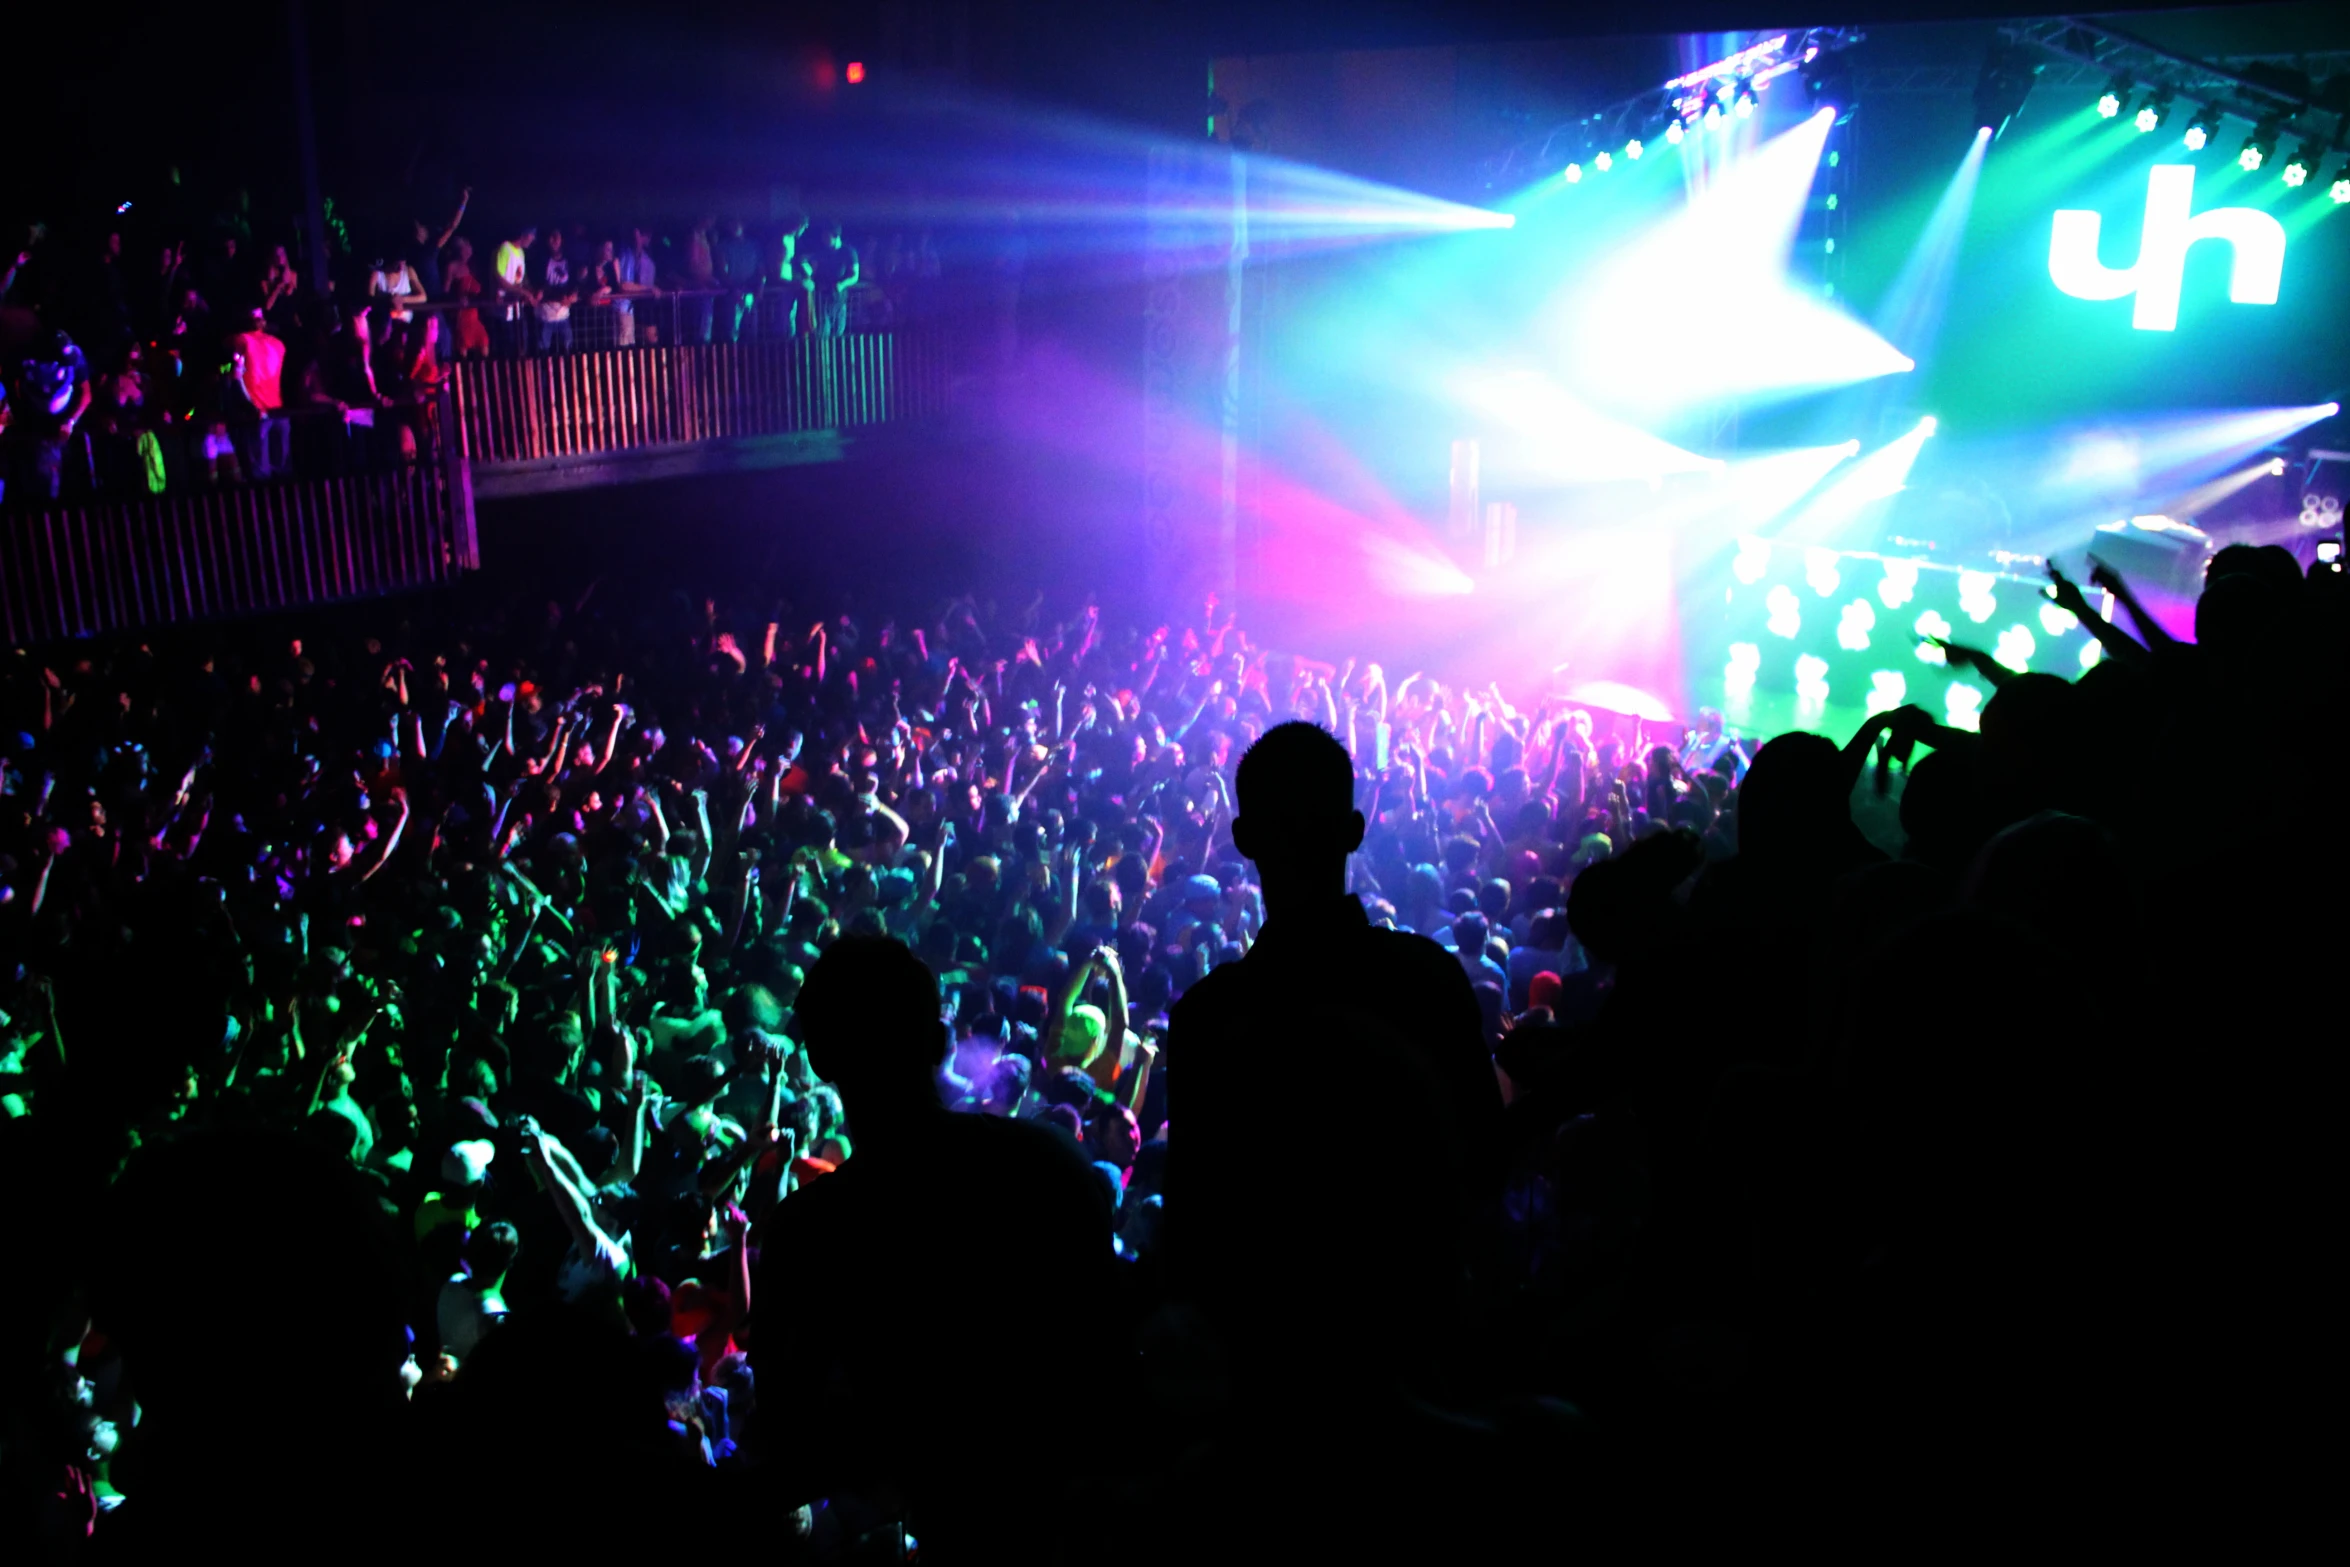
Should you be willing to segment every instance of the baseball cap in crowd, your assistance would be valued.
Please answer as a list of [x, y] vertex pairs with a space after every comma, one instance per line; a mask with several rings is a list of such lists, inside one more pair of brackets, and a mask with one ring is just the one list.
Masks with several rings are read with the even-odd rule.
[[453, 1144], [443, 1155], [440, 1164], [440, 1173], [443, 1180], [455, 1186], [469, 1187], [481, 1184], [496, 1154], [495, 1145], [486, 1140], [470, 1139]]
[[1201, 873], [1189, 877], [1184, 884], [1184, 902], [1219, 900], [1223, 889], [1212, 875]]
[[1607, 834], [1593, 833], [1583, 838], [1573, 858], [1574, 865], [1578, 869], [1607, 858], [1613, 854], [1613, 842]]

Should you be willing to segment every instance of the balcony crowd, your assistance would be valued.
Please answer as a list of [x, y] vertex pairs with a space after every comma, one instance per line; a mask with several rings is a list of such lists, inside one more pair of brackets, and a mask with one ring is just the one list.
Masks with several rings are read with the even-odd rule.
[[298, 474], [335, 474], [430, 459], [438, 437], [438, 394], [454, 359], [562, 354], [642, 345], [736, 343], [887, 330], [928, 320], [937, 310], [942, 257], [930, 233], [891, 233], [851, 244], [838, 222], [790, 214], [770, 224], [710, 216], [674, 232], [638, 224], [608, 235], [581, 223], [509, 224], [475, 244], [468, 189], [451, 212], [409, 222], [367, 250], [330, 244], [322, 289], [299, 261], [300, 246], [228, 221], [197, 235], [155, 234], [121, 213], [71, 239], [32, 225], [0, 260], [0, 504], [184, 492]]

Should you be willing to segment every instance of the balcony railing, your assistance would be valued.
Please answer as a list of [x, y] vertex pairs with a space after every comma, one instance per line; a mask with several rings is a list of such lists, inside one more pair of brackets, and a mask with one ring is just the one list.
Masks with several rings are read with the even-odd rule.
[[24, 501], [0, 509], [0, 625], [10, 646], [379, 594], [445, 581], [479, 564], [473, 517], [478, 475], [496, 495], [840, 455], [842, 434], [944, 413], [947, 397], [946, 357], [938, 341], [922, 334], [858, 334], [706, 344], [650, 344], [519, 359], [468, 359], [452, 364], [406, 463], [388, 442], [343, 443], [326, 472], [293, 464], [294, 478], [203, 488], [200, 474], [175, 479], [161, 494], [88, 482], [59, 502]]
[[453, 366], [460, 453], [476, 467], [631, 453], [819, 431], [847, 430], [926, 417], [942, 412], [946, 401], [945, 360], [936, 344], [921, 336], [874, 334], [828, 338], [806, 337], [732, 344], [654, 345], [506, 360], [467, 359]]
[[374, 595], [447, 581], [479, 563], [464, 476], [428, 463], [391, 471], [0, 512], [0, 614], [9, 643], [16, 646], [146, 626], [230, 616]]

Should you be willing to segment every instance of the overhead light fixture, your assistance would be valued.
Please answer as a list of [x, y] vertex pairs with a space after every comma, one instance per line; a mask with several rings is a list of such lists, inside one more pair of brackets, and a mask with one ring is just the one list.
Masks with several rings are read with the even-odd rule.
[[2197, 110], [2191, 117], [2184, 131], [2182, 139], [2187, 151], [2198, 152], [2204, 149], [2218, 128], [2219, 118], [2218, 112], [2208, 106]]
[[1842, 124], [1850, 120], [1854, 105], [1851, 72], [1839, 53], [1809, 58], [1804, 77], [1806, 97], [1813, 110], [1830, 109], [1835, 110], [1835, 123]]
[[1757, 104], [1755, 91], [1750, 84], [1741, 84], [1733, 103], [1734, 113], [1741, 118], [1750, 118], [1754, 112]]
[[1613, 166], [1613, 157], [1607, 150], [1600, 150], [1593, 159], [1593, 167], [1600, 172], [1608, 172]]
[[2022, 108], [2045, 64], [2024, 46], [2011, 40], [1995, 38], [1987, 49], [1973, 94], [1978, 126], [1990, 128], [1996, 138]]
[[1625, 155], [1628, 159], [1636, 161], [1643, 156], [1645, 148], [1643, 141], [1638, 136], [1628, 140], [1625, 146]]
[[2110, 120], [2119, 116], [2132, 83], [2130, 78], [2125, 72], [2117, 75], [2095, 104], [2099, 117]]
[[1704, 111], [1702, 117], [1703, 122], [1706, 126], [1711, 127], [1718, 125], [1724, 117], [1723, 111], [1719, 103], [1709, 102]]
[[2167, 89], [2157, 89], [2148, 93], [2135, 114], [2134, 123], [2139, 133], [2151, 133], [2159, 130], [2168, 117], [2172, 106], [2172, 93]]
[[1581, 182], [1584, 172], [1581, 163], [1570, 163], [1564, 168], [1563, 175], [1566, 182], [1570, 184], [1576, 184]]
[[2289, 188], [2298, 188], [2305, 184], [2314, 171], [2312, 160], [2306, 143], [2283, 165], [2280, 172], [2281, 181]]
[[2350, 204], [2350, 162], [2346, 162], [2337, 169], [2329, 191], [2331, 200], [2337, 204]]
[[1667, 124], [1664, 133], [1665, 140], [1672, 145], [1679, 145], [1684, 141], [1686, 132], [1682, 121], [1677, 116]]
[[2275, 121], [2266, 121], [2255, 128], [2242, 145], [2237, 160], [2241, 168], [2248, 172], [2258, 171], [2275, 151], [2278, 127]]

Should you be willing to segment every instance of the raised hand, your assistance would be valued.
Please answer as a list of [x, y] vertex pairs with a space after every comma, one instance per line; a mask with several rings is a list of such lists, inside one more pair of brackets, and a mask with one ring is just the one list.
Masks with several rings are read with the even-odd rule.
[[2090, 618], [2092, 610], [2079, 586], [2068, 578], [2055, 563], [2050, 562], [2046, 568], [2051, 584], [2047, 596], [2061, 608], [2081, 619]]

